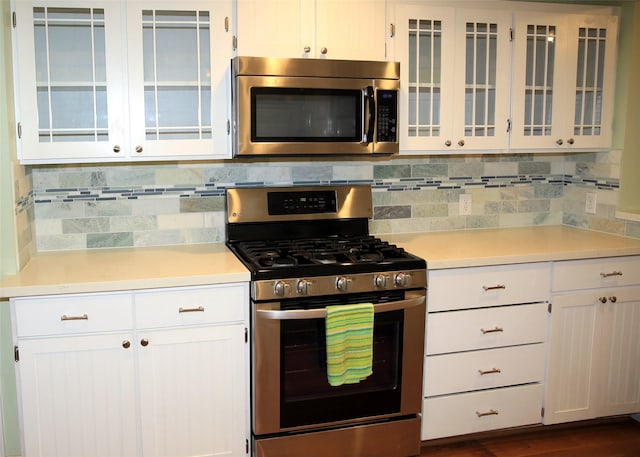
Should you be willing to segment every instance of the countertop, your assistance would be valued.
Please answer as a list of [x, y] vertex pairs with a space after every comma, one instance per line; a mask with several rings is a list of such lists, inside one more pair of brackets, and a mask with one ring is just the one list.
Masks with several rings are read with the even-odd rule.
[[[200, 285], [250, 281], [250, 273], [222, 243], [216, 244], [167, 247], [41, 253], [35, 256], [20, 273], [6, 277], [0, 284], [0, 298], [24, 296], [95, 292]], [[539, 227], [487, 229], [413, 234], [381, 235], [382, 239], [397, 244], [413, 254], [426, 259], [428, 269], [438, 269], [603, 257], [633, 255], [640, 255], [640, 240], [564, 226], [544, 226]]]
[[51, 253], [40, 253], [33, 258], [22, 271], [15, 275], [8, 276], [0, 282], [0, 298], [24, 296], [93, 292], [201, 285], [250, 281], [250, 275], [246, 267], [221, 243], [169, 247], [116, 249], [87, 251], [70, 251]]
[[411, 253], [427, 260], [427, 269], [438, 269], [519, 263], [566, 260], [631, 255], [640, 255], [640, 239], [630, 238], [566, 226], [540, 226], [534, 227], [484, 229], [460, 231], [434, 232], [423, 234], [402, 234], [381, 236], [386, 240], [402, 247]]

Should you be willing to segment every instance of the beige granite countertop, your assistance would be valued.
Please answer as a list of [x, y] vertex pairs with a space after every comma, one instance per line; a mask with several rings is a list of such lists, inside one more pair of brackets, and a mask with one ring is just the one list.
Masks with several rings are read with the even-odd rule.
[[[42, 253], [35, 256], [19, 274], [6, 277], [0, 283], [0, 298], [23, 296], [77, 293], [200, 285], [249, 281], [250, 273], [222, 243], [215, 244], [169, 247]], [[616, 256], [640, 255], [640, 240], [564, 226], [545, 226], [539, 227], [487, 229], [416, 234], [380, 235], [383, 239], [401, 246], [413, 254], [426, 259], [428, 269], [437, 269]]]
[[384, 235], [383, 239], [401, 246], [410, 253], [426, 259], [428, 269], [438, 269], [533, 262], [566, 260], [629, 255], [640, 255], [640, 239], [636, 239], [565, 226], [539, 226], [533, 227], [488, 229], [410, 234]]
[[0, 283], [0, 298], [23, 296], [94, 292], [200, 285], [249, 281], [250, 275], [246, 267], [221, 243], [170, 247], [117, 249], [86, 251], [70, 251], [51, 253], [42, 253], [35, 256], [19, 274], [5, 277]]

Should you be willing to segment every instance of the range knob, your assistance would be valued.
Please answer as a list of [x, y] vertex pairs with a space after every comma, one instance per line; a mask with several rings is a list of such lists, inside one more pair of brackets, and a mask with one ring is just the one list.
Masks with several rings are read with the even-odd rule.
[[308, 295], [309, 291], [309, 288], [312, 282], [306, 279], [302, 279], [297, 282], [296, 289], [299, 295]]
[[387, 287], [389, 277], [387, 275], [381, 274], [376, 274], [374, 278], [374, 285], [378, 288], [379, 288], [383, 289]]
[[351, 279], [345, 276], [341, 276], [336, 279], [336, 288], [338, 291], [345, 292], [348, 290], [349, 284], [351, 281]]
[[274, 285], [274, 294], [281, 297], [285, 296], [286, 293], [289, 286], [285, 281], [280, 281], [279, 279]]
[[412, 275], [401, 272], [400, 272], [395, 275], [394, 282], [396, 286], [397, 287], [404, 288], [409, 286], [411, 282], [411, 276]]

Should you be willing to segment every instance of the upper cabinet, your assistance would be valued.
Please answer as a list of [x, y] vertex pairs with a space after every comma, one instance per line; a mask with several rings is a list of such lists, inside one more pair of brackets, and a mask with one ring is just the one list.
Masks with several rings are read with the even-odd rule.
[[317, 58], [363, 60], [385, 60], [385, 22], [386, 0], [356, 0], [345, 2], [341, 0], [237, 0], [237, 11], [238, 55], [290, 58]]
[[228, 92], [228, 71], [232, 50], [232, 34], [228, 26], [232, 12], [231, 1], [131, 2], [90, 0], [68, 1], [40, 1], [16, 1], [16, 80], [19, 153], [22, 163], [43, 163], [150, 160], [229, 157], [227, 126], [229, 101]]
[[606, 148], [611, 144], [617, 35], [617, 19], [612, 16], [586, 16], [570, 14], [544, 14], [527, 11], [516, 13], [514, 21], [514, 56], [511, 117], [512, 121], [511, 144], [513, 148], [571, 149]]
[[603, 14], [579, 15], [557, 6], [554, 13], [530, 12], [531, 4], [512, 2], [484, 2], [481, 9], [472, 2], [422, 2], [399, 0], [390, 3], [389, 16], [393, 32], [388, 40], [390, 59], [401, 62], [401, 87], [400, 148], [404, 154], [461, 153], [479, 151], [555, 150], [559, 149], [588, 150], [610, 147], [611, 141], [617, 37], [617, 19], [606, 7], [600, 10]]

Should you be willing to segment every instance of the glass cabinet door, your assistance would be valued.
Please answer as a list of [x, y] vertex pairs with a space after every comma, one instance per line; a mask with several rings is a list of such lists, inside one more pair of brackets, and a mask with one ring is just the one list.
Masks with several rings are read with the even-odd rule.
[[128, 4], [129, 51], [130, 105], [131, 142], [133, 159], [172, 155], [200, 156], [227, 151], [214, 151], [214, 136], [226, 137], [226, 119], [215, 119], [213, 98], [222, 92], [222, 99], [215, 99], [215, 104], [225, 112], [227, 103], [226, 89], [229, 80], [220, 78], [220, 64], [229, 66], [230, 48], [218, 36], [225, 31], [225, 15], [216, 8], [223, 2], [203, 3], [186, 1], [172, 5], [159, 3], [165, 9], [154, 9], [155, 4], [143, 3]]
[[18, 66], [20, 76], [16, 82], [20, 103], [21, 157], [27, 161], [38, 154], [52, 160], [62, 160], [83, 157], [93, 160], [109, 157], [116, 161], [124, 140], [122, 120], [122, 85], [119, 37], [107, 39], [107, 33], [117, 29], [120, 22], [119, 7], [107, 2], [85, 2], [76, 7], [57, 6], [56, 2], [18, 4], [16, 9], [19, 57]]
[[511, 16], [509, 12], [460, 9], [457, 14], [457, 30], [458, 46], [456, 55], [461, 57], [455, 74], [461, 76], [456, 83], [456, 115], [454, 141], [455, 145], [466, 150], [481, 149], [506, 149], [508, 145], [508, 131], [511, 55], [509, 38], [511, 25]]

